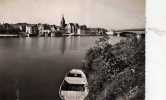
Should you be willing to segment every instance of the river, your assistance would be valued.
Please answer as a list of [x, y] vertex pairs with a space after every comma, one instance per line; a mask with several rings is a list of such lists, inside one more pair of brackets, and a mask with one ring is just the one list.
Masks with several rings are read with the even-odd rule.
[[[16, 98], [19, 98], [19, 100], [61, 100], [59, 99], [59, 95], [58, 93], [60, 85], [63, 79], [66, 72], [73, 68], [79, 68], [83, 59], [85, 55], [85, 54], [89, 48], [94, 46], [95, 42], [101, 36], [70, 36], [68, 37], [50, 37], [16, 38], [0, 38], [0, 100], [16, 100]], [[114, 44], [118, 42], [119, 42], [120, 38], [118, 37], [111, 37], [111, 43]]]

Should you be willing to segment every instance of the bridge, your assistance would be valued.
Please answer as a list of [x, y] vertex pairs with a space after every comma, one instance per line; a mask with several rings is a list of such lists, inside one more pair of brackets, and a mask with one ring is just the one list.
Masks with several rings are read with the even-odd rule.
[[145, 28], [138, 28], [134, 29], [125, 29], [117, 30], [113, 30], [113, 34], [119, 36], [128, 36], [133, 35], [137, 37], [138, 38], [142, 37], [140, 36], [145, 36]]

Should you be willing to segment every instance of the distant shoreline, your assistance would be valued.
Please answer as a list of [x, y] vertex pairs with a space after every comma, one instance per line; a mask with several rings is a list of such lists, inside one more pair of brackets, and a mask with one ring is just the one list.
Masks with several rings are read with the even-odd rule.
[[[81, 34], [79, 35], [63, 35], [57, 36], [59, 35], [55, 36], [28, 36], [31, 37], [63, 37], [76, 36], [102, 36], [104, 35], [99, 35], [85, 34]], [[25, 37], [27, 36], [22, 36], [15, 34], [0, 34], [0, 38], [3, 37]], [[110, 34], [109, 36], [111, 36]]]
[[15, 34], [0, 34], [0, 37], [19, 37], [19, 35]]

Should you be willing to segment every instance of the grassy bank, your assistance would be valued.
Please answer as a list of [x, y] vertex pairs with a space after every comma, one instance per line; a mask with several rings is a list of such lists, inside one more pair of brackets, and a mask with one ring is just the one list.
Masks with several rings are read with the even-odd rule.
[[109, 44], [108, 41], [109, 37], [106, 36], [96, 41], [96, 45], [92, 48], [89, 49], [86, 55], [85, 60], [85, 61], [82, 66], [83, 69], [86, 73], [88, 80], [89, 86], [89, 90], [90, 88], [89, 94], [86, 100], [144, 100], [145, 94], [145, 38], [137, 39], [134, 37], [127, 37], [127, 39], [120, 42], [120, 43], [113, 45]]

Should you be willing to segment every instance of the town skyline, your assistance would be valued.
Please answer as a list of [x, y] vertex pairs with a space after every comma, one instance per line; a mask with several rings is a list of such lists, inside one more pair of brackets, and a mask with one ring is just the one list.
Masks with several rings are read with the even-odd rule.
[[144, 13], [144, 6], [145, 1], [143, 0], [126, 0], [122, 2], [123, 1], [117, 0], [102, 0], [104, 1], [96, 0], [87, 0], [83, 1], [79, 0], [71, 0], [70, 2], [66, 2], [66, 0], [27, 0], [29, 1], [21, 0], [15, 0], [11, 1], [7, 0], [0, 0], [0, 14], [1, 12], [0, 20], [1, 22], [14, 23], [20, 23], [24, 22], [31, 23], [45, 23], [59, 25], [59, 21], [61, 18], [62, 14], [64, 14], [67, 23], [73, 22], [78, 23], [82, 25], [86, 25], [90, 27], [100, 27], [117, 29], [117, 28], [121, 29], [132, 28], [141, 28], [145, 26], [144, 19], [145, 18]]
[[104, 28], [99, 27], [95, 27], [91, 28], [86, 26], [87, 25], [81, 25], [78, 23], [73, 23], [75, 22], [70, 23], [66, 23], [66, 21], [64, 17], [64, 15], [62, 15], [62, 17], [60, 21], [60, 25], [50, 24], [36, 23], [38, 24], [22, 23], [17, 23], [13, 24], [9, 23], [4, 23], [0, 24], [0, 34], [4, 34], [0, 36], [19, 36], [23, 37], [38, 36], [52, 36], [50, 37], [57, 36], [69, 36], [74, 35], [72, 36], [91, 35], [105, 35], [108, 30]]

